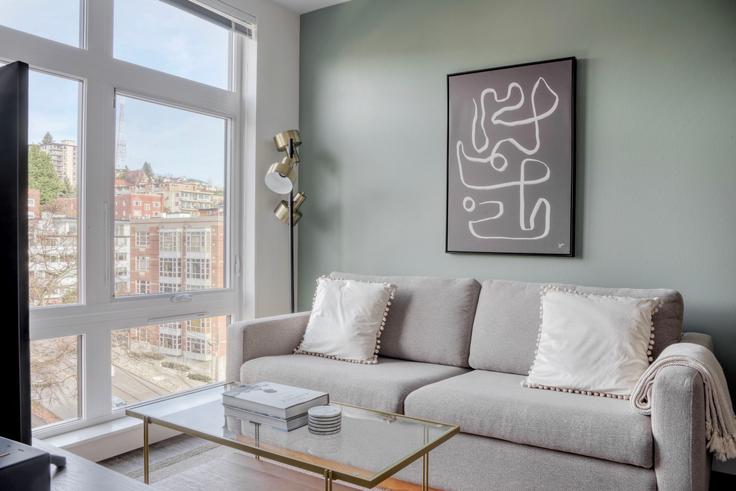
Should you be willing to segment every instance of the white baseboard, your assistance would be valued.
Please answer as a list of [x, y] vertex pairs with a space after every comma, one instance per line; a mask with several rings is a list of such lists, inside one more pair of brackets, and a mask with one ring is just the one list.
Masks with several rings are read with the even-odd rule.
[[[64, 449], [88, 459], [97, 462], [143, 447], [143, 424], [141, 420], [129, 417], [125, 417], [111, 421], [51, 437], [44, 440], [50, 444]], [[156, 425], [150, 425], [149, 430], [149, 439], [152, 444], [172, 437], [181, 433]]]

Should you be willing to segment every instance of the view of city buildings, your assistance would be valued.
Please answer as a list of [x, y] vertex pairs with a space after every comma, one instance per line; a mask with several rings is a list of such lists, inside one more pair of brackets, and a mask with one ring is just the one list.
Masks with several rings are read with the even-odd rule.
[[[187, 177], [156, 174], [152, 164], [142, 161], [138, 169], [121, 168], [118, 160], [114, 185], [114, 293], [116, 297], [163, 294], [225, 287], [225, 266], [224, 193], [221, 187]], [[77, 192], [78, 149], [72, 140], [56, 141], [47, 133], [42, 142], [32, 145], [29, 151], [29, 189], [28, 193], [30, 301], [33, 307], [78, 303], [79, 199]], [[112, 331], [112, 350], [113, 408], [151, 399], [222, 379], [224, 372], [227, 317], [221, 316]], [[78, 339], [74, 337], [32, 342], [33, 427], [75, 418], [78, 414]]]

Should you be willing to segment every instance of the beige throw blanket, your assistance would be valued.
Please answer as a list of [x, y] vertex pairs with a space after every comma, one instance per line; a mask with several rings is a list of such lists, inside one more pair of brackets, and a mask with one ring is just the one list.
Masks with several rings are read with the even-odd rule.
[[648, 368], [634, 387], [630, 399], [632, 406], [642, 414], [651, 414], [651, 398], [654, 381], [659, 371], [668, 366], [684, 366], [693, 368], [699, 372], [704, 382], [707, 448], [721, 461], [736, 457], [736, 421], [726, 380], [722, 368], [712, 352], [707, 348], [698, 344], [684, 342], [669, 345]]

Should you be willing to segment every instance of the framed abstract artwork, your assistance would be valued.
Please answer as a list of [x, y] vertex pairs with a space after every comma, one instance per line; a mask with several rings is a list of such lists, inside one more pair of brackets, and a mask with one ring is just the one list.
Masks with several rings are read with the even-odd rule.
[[566, 58], [447, 75], [448, 119], [447, 144], [446, 252], [458, 252], [574, 256], [575, 192], [575, 112], [576, 58]]

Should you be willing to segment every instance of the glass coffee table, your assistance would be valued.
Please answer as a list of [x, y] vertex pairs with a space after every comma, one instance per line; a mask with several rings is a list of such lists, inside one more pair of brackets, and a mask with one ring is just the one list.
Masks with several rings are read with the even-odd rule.
[[159, 401], [135, 406], [126, 410], [126, 414], [144, 420], [144, 482], [149, 483], [149, 425], [155, 424], [252, 454], [258, 459], [263, 458], [292, 466], [324, 476], [325, 490], [331, 490], [333, 481], [339, 480], [372, 489], [413, 462], [422, 459], [422, 489], [427, 490], [429, 486], [428, 453], [459, 432], [459, 427], [340, 403], [331, 403], [342, 407], [342, 424], [340, 432], [334, 435], [324, 436], [311, 434], [306, 426], [287, 432], [251, 422], [245, 417], [226, 415], [221, 395], [235, 384], [224, 384]]

